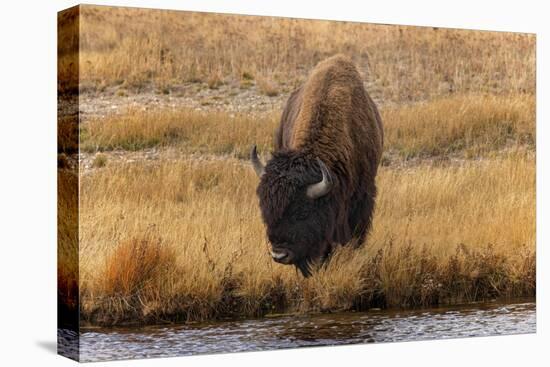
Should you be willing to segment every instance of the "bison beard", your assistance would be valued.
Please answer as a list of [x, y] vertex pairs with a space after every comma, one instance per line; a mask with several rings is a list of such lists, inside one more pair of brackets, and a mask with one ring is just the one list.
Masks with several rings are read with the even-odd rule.
[[292, 93], [285, 107], [275, 139], [275, 149], [269, 162], [264, 166], [258, 158], [255, 145], [251, 150], [250, 159], [260, 181], [257, 191], [262, 216], [272, 248], [272, 257], [276, 262], [295, 265], [305, 277], [311, 276], [311, 265], [316, 262], [323, 263], [330, 255], [335, 246], [353, 241], [357, 245], [361, 245], [370, 229], [376, 194], [375, 178], [382, 150], [382, 126], [378, 110], [364, 89], [362, 81], [354, 65], [343, 56], [335, 56], [319, 64], [313, 71], [304, 85]]

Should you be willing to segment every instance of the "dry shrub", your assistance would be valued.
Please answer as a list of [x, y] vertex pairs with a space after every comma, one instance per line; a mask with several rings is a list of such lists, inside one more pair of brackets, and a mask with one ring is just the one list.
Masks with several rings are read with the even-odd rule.
[[277, 96], [279, 94], [279, 90], [277, 84], [272, 80], [268, 78], [264, 77], [260, 77], [258, 78], [257, 79], [257, 86], [260, 93], [265, 95], [271, 97]]
[[254, 80], [254, 76], [251, 72], [245, 71], [243, 71], [241, 75], [242, 80]]
[[209, 76], [207, 80], [207, 84], [210, 89], [217, 89], [224, 84], [223, 77], [218, 72], [214, 72]]
[[106, 155], [101, 153], [100, 153], [96, 155], [93, 161], [92, 166], [95, 168], [101, 168], [106, 166], [108, 159]]
[[120, 243], [109, 257], [105, 265], [103, 272], [103, 287], [102, 292], [106, 295], [114, 295], [124, 297], [131, 297], [139, 293], [145, 292], [155, 280], [162, 276], [163, 272], [170, 271], [173, 266], [175, 258], [174, 252], [167, 247], [158, 239], [147, 237], [142, 238], [131, 238]]
[[124, 97], [128, 96], [127, 91], [125, 89], [121, 88], [116, 91], [116, 96], [120, 97]]
[[176, 255], [174, 251], [157, 237], [150, 234], [146, 234], [142, 236], [133, 237], [123, 240], [105, 257], [103, 263], [94, 278], [83, 282], [84, 286], [82, 292], [83, 297], [82, 312], [86, 315], [91, 315], [102, 323], [111, 324], [119, 322], [133, 321], [137, 323], [155, 317], [161, 317], [164, 305], [159, 302], [159, 298], [162, 298], [163, 282], [169, 279], [169, 274], [174, 273]]

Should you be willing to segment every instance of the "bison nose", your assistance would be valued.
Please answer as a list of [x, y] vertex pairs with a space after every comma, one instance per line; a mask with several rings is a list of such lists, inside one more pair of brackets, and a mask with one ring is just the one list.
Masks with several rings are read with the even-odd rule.
[[286, 264], [290, 263], [292, 261], [293, 255], [291, 251], [286, 245], [285, 243], [284, 245], [278, 244], [272, 244], [272, 247], [270, 251], [271, 256], [273, 260], [279, 263]]
[[287, 257], [288, 257], [288, 251], [287, 251], [283, 249], [277, 249], [273, 248], [275, 249], [270, 250], [271, 255], [274, 260], [278, 261], [282, 260]]

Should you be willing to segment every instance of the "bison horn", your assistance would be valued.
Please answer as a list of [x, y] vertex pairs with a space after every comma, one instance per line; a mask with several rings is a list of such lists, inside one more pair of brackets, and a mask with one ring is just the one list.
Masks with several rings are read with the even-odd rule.
[[256, 145], [254, 145], [251, 150], [250, 155], [250, 159], [252, 163], [254, 169], [259, 178], [260, 178], [264, 175], [265, 171], [265, 167], [264, 166], [261, 162], [258, 156], [257, 151]]
[[322, 180], [319, 182], [311, 185], [307, 188], [306, 195], [312, 199], [316, 199], [321, 197], [327, 194], [331, 191], [332, 187], [332, 181], [331, 176], [325, 164], [319, 159], [317, 159], [322, 173]]

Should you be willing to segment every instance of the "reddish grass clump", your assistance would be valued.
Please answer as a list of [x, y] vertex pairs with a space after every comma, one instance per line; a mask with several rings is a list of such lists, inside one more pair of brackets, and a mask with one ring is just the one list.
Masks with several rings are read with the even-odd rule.
[[91, 282], [95, 283], [88, 289], [81, 289], [81, 296], [84, 300], [81, 306], [81, 314], [85, 319], [92, 320], [101, 324], [110, 325], [119, 323], [140, 322], [146, 322], [152, 318], [158, 318], [158, 300], [163, 297], [158, 292], [175, 265], [175, 252], [158, 238], [148, 235], [141, 237], [132, 237], [120, 242], [109, 256], [105, 258], [104, 264], [100, 269], [97, 277]]
[[172, 267], [174, 260], [174, 253], [167, 247], [163, 245], [160, 239], [146, 237], [142, 238], [133, 237], [121, 242], [111, 255], [107, 260], [103, 271], [104, 275], [103, 288], [104, 294], [115, 295], [126, 297], [130, 297], [142, 293], [150, 287], [152, 282], [156, 279], [165, 271]]

